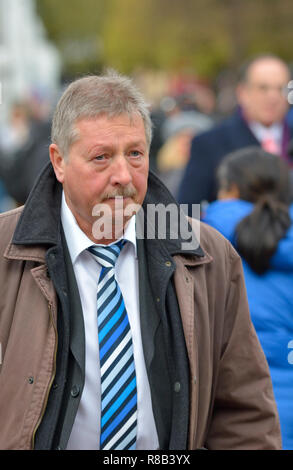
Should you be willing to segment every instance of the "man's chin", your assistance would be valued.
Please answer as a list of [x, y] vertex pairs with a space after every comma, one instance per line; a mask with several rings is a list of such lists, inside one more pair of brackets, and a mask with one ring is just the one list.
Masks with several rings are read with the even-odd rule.
[[267, 115], [262, 117], [264, 118], [261, 121], [260, 119], [261, 124], [262, 124], [266, 127], [270, 127], [274, 124], [279, 123], [281, 123], [283, 119], [281, 116], [276, 116], [275, 114], [267, 113]]

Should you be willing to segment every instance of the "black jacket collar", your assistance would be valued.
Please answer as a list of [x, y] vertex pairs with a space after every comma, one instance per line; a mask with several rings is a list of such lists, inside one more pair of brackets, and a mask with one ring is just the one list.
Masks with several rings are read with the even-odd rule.
[[[37, 245], [41, 244], [51, 246], [60, 243], [61, 208], [62, 186], [57, 180], [50, 161], [44, 168], [36, 182], [28, 198], [14, 234], [12, 242], [18, 245]], [[173, 204], [179, 208], [175, 200], [160, 180], [150, 171], [148, 182], [148, 190], [143, 204], [144, 228], [146, 233], [148, 221], [146, 218], [148, 205], [155, 205], [160, 203], [165, 206]], [[177, 239], [170, 238], [170, 227], [167, 226], [165, 240], [156, 240], [161, 244], [162, 242], [170, 254], [190, 254], [202, 257], [204, 253], [197, 242], [194, 248], [187, 251], [182, 251], [182, 243], [186, 242], [188, 234], [182, 236], [180, 233]], [[190, 225], [187, 233], [191, 232]]]
[[26, 245], [39, 244], [54, 245], [58, 244], [61, 234], [60, 230], [61, 220], [60, 216], [61, 210], [62, 185], [56, 179], [51, 163], [49, 162], [44, 168], [31, 191], [27, 200], [13, 236], [12, 243], [20, 245]]

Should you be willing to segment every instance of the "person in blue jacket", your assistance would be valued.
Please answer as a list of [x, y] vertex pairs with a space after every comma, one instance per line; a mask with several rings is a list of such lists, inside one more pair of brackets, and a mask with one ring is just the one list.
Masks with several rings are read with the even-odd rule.
[[283, 449], [293, 449], [293, 223], [293, 205], [289, 203], [289, 185], [288, 166], [280, 158], [257, 147], [250, 147], [233, 152], [223, 159], [217, 174], [219, 186], [218, 199], [210, 204], [203, 215], [203, 221], [217, 229], [233, 244], [242, 258], [251, 317], [269, 365], [280, 419], [283, 445]]

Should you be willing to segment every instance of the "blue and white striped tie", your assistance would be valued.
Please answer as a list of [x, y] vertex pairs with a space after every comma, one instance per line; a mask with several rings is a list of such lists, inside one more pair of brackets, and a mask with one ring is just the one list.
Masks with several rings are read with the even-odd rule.
[[131, 331], [127, 313], [121, 291], [115, 278], [114, 267], [124, 243], [123, 241], [107, 247], [94, 245], [88, 249], [102, 266], [98, 284], [97, 304], [98, 316], [98, 331], [100, 358], [101, 382], [101, 423], [100, 450], [124, 450], [136, 448], [137, 408], [137, 399], [136, 378]]

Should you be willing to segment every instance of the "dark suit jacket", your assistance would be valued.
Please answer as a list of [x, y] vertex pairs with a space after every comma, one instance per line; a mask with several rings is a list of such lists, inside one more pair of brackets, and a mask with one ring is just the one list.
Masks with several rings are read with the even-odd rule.
[[[216, 170], [221, 160], [230, 152], [249, 146], [261, 145], [249, 128], [239, 111], [212, 129], [194, 138], [191, 147], [191, 156], [181, 183], [178, 195], [178, 200], [180, 204], [198, 204], [204, 201], [210, 202], [216, 199], [217, 191]], [[288, 129], [287, 142], [293, 138], [293, 129]], [[293, 164], [293, 159], [291, 156], [291, 161]]]

